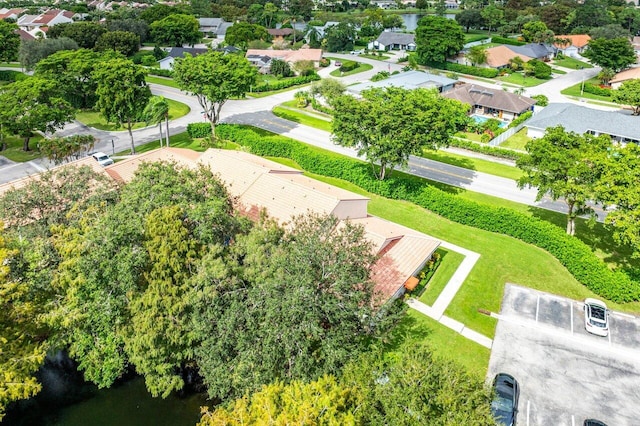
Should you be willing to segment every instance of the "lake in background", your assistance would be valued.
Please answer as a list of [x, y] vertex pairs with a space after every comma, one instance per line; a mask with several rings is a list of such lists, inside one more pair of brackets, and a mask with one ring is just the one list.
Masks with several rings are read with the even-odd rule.
[[[416, 30], [418, 20], [426, 15], [424, 14], [400, 14], [399, 16], [402, 18], [407, 31], [411, 31], [412, 32]], [[445, 17], [449, 19], [455, 19], [455, 14], [445, 14]]]

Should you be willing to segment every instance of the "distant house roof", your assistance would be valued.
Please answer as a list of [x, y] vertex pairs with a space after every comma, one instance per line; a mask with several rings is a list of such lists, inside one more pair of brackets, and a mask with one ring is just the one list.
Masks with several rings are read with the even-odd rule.
[[546, 45], [539, 43], [531, 43], [521, 46], [506, 45], [507, 48], [519, 54], [527, 56], [531, 58], [540, 59], [547, 57], [552, 53]]
[[19, 8], [10, 9], [2, 8], [4, 9], [0, 9], [0, 20], [9, 19], [13, 19], [17, 20], [18, 17], [22, 14], [28, 11], [26, 10], [28, 9], [17, 9]]
[[570, 46], [574, 46], [578, 48], [583, 48], [588, 44], [591, 39], [590, 35], [584, 34], [578, 34], [574, 35], [555, 35], [556, 40], [567, 40], [570, 42], [554, 42], [554, 47], [562, 49]]
[[133, 178], [138, 168], [141, 164], [146, 162], [167, 161], [173, 161], [184, 167], [194, 167], [195, 160], [199, 157], [200, 153], [192, 150], [181, 148], [162, 148], [134, 156], [104, 168], [107, 174], [119, 183], [129, 183]]
[[205, 48], [189, 48], [177, 47], [173, 47], [168, 50], [167, 54], [168, 57], [177, 58], [182, 58], [187, 53], [193, 56], [197, 56], [201, 54], [207, 53], [209, 50]]
[[253, 49], [248, 49], [246, 53], [246, 57], [253, 56], [267, 56], [272, 59], [274, 58], [281, 59], [287, 62], [294, 63], [301, 60], [310, 60], [318, 63], [322, 58], [322, 49], [310, 49], [288, 50]]
[[630, 111], [609, 111], [597, 110], [583, 106], [566, 103], [553, 103], [543, 109], [535, 115], [527, 122], [526, 126], [531, 128], [543, 130], [547, 128], [562, 125], [566, 130], [581, 134], [591, 131], [633, 140], [640, 140], [640, 118], [636, 116], [632, 116]]
[[413, 34], [400, 33], [394, 32], [385, 31], [380, 34], [376, 40], [380, 44], [386, 46], [394, 44], [404, 45], [415, 44], [415, 35]]
[[363, 91], [372, 88], [379, 87], [381, 88], [394, 86], [407, 89], [428, 88], [439, 88], [445, 86], [453, 86], [457, 81], [449, 78], [420, 71], [414, 70], [393, 75], [386, 79], [374, 82], [369, 81], [348, 87], [347, 90], [352, 93], [359, 94]]
[[210, 33], [214, 33], [217, 35], [225, 35], [227, 30], [234, 23], [227, 22], [220, 18], [198, 18], [199, 23], [201, 32]]
[[469, 105], [476, 105], [519, 114], [529, 110], [536, 102], [536, 100], [520, 95], [513, 94], [502, 90], [498, 90], [474, 84], [463, 84], [441, 95], [445, 97], [458, 100]]
[[489, 67], [496, 68], [504, 67], [509, 65], [511, 59], [516, 57], [520, 57], [524, 62], [526, 62], [532, 59], [531, 57], [517, 53], [503, 45], [501, 45], [486, 49], [487, 58], [486, 63]]
[[617, 73], [614, 78], [610, 82], [611, 84], [618, 83], [633, 79], [640, 79], [640, 67], [636, 67], [638, 68], [633, 68]]
[[24, 41], [33, 40], [36, 38], [33, 35], [27, 32], [22, 29], [19, 29], [14, 32], [19, 35], [21, 40], [26, 40]]
[[281, 28], [279, 29], [271, 28], [267, 30], [269, 34], [273, 37], [282, 37], [287, 36], [293, 34], [293, 29], [291, 28]]
[[226, 46], [222, 48], [216, 48], [215, 51], [220, 51], [226, 53], [236, 53], [242, 50], [234, 46]]

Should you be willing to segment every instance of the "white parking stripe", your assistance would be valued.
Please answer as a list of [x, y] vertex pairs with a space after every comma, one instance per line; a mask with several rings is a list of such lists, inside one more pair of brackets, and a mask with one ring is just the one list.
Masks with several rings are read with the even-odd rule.
[[571, 303], [569, 306], [570, 310], [571, 324], [571, 333], [573, 336], [574, 331], [573, 322], [573, 306]]
[[529, 426], [530, 422], [530, 400], [528, 400], [527, 403], [527, 422], [526, 420], [527, 426]]
[[575, 417], [573, 414], [571, 417], [572, 422], [572, 426], [575, 426]]
[[539, 308], [540, 299], [540, 295], [537, 296], [536, 314], [536, 323], [538, 322]]

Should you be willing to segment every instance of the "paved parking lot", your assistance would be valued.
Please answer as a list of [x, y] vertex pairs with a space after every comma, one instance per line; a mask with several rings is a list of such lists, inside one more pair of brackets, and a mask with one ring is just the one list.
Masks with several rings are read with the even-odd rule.
[[489, 378], [502, 371], [511, 374], [520, 382], [521, 391], [519, 404], [518, 425], [581, 426], [585, 418], [597, 418], [611, 426], [640, 425], [640, 319], [628, 315], [613, 312], [610, 317], [610, 334], [608, 338], [591, 335], [584, 328], [583, 302], [563, 298], [513, 285], [507, 284], [492, 349], [489, 367]]

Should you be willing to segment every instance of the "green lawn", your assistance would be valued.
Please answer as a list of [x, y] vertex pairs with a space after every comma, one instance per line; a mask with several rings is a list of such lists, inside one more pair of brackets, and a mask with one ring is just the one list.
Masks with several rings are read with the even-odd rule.
[[[607, 101], [611, 102], [612, 98], [609, 96], [605, 96], [597, 95], [589, 93], [582, 91], [582, 81], [561, 91], [562, 94], [569, 96], [573, 96], [579, 98], [583, 98], [595, 100], [600, 101]], [[592, 84], [599, 85], [601, 81], [596, 78], [584, 81], [584, 84], [590, 83]]]
[[496, 79], [501, 81], [526, 87], [532, 87], [549, 81], [549, 79], [539, 79], [535, 77], [531, 76], [524, 77], [523, 74], [516, 72], [502, 76], [496, 77]]
[[552, 68], [552, 72], [555, 74], [560, 75], [568, 74], [564, 71], [556, 68]]
[[[329, 74], [334, 77], [342, 77], [351, 75], [371, 70], [373, 67], [372, 65], [358, 62], [358, 67], [350, 71], [342, 73], [339, 69], [339, 67], [335, 67], [335, 69]], [[332, 58], [328, 58], [335, 64], [335, 61], [346, 61], [340, 59]], [[363, 56], [365, 55], [360, 55]]]
[[162, 85], [175, 88], [180, 88], [178, 84], [171, 78], [147, 75], [145, 78], [147, 83]]
[[[112, 123], [108, 123], [97, 111], [88, 110], [79, 112], [76, 116], [76, 119], [86, 125], [97, 129], [111, 131], [126, 130], [126, 127], [119, 127]], [[170, 99], [166, 99], [170, 106], [169, 113], [169, 118], [172, 120], [183, 116], [189, 113], [190, 109], [187, 105]], [[145, 122], [139, 122], [134, 124], [133, 130], [148, 126]]]
[[376, 60], [387, 60], [391, 57], [390, 56], [383, 54], [380, 55], [371, 53], [363, 53], [357, 56], [358, 57], [359, 57]]
[[464, 34], [464, 44], [488, 39], [489, 37], [487, 33], [485, 32], [474, 32], [477, 30], [470, 30], [470, 32]]
[[594, 68], [591, 64], [570, 57], [566, 57], [562, 59], [554, 59], [552, 63], [553, 65], [560, 66], [566, 68], [578, 70], [579, 69], [590, 68]]
[[457, 252], [445, 249], [441, 247], [435, 251], [441, 255], [441, 262], [428, 284], [422, 295], [420, 296], [419, 300], [427, 305], [432, 306], [444, 288], [464, 259], [464, 255]]
[[[190, 149], [200, 152], [204, 152], [209, 146], [208, 140], [202, 139], [193, 139], [185, 132], [170, 136], [170, 146], [172, 147]], [[136, 153], [144, 153], [156, 149], [160, 147], [160, 140], [156, 140], [142, 145], [136, 146]], [[222, 147], [226, 149], [237, 149], [238, 145], [230, 142], [226, 142]], [[126, 150], [116, 153], [115, 156], [126, 156], [130, 154], [130, 150], [126, 148]]]
[[311, 83], [306, 83], [306, 84], [294, 86], [282, 89], [264, 92], [251, 92], [246, 94], [247, 97], [258, 98], [266, 97], [268, 96], [293, 90], [298, 90], [302, 88], [310, 86]]
[[331, 122], [321, 118], [320, 114], [315, 114], [311, 112], [307, 113], [299, 109], [282, 106], [277, 106], [271, 111], [278, 117], [304, 125], [330, 132], [332, 126]]
[[525, 127], [502, 143], [499, 147], [510, 148], [524, 151], [526, 143], [532, 139], [527, 136], [527, 128]]
[[477, 142], [481, 142], [481, 134], [478, 134], [474, 132], [460, 132], [456, 133], [455, 137], [462, 139], [466, 139]]
[[38, 142], [44, 138], [41, 135], [37, 134], [30, 138], [29, 146], [32, 150], [27, 152], [22, 150], [23, 144], [23, 138], [14, 135], [4, 136], [4, 139], [7, 145], [7, 149], [0, 152], [0, 156], [4, 156], [10, 160], [17, 162], [26, 162], [41, 157], [40, 153], [37, 149]]
[[7, 68], [18, 68], [18, 69], [22, 68], [22, 65], [20, 63], [14, 62], [9, 62], [11, 63], [5, 62], [0, 62], [0, 67]]
[[490, 161], [461, 155], [449, 152], [441, 151], [424, 150], [422, 156], [429, 159], [477, 171], [516, 180], [522, 176], [522, 172], [518, 168]]

